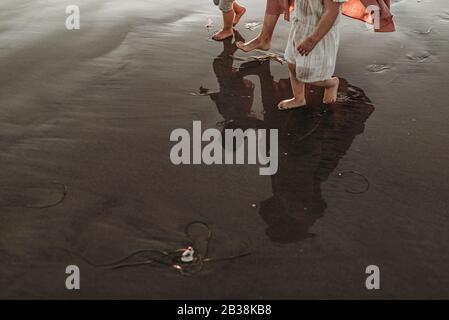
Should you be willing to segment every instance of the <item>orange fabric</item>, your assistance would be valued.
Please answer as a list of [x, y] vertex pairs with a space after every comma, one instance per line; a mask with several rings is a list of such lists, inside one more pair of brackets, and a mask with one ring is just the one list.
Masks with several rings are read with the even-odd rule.
[[[390, 10], [391, 6], [391, 0], [348, 0], [343, 6], [343, 14], [349, 17], [354, 18], [369, 23], [374, 24], [372, 14], [366, 11], [369, 6], [376, 6], [380, 8], [380, 28], [375, 30], [377, 32], [395, 32], [395, 25], [393, 20], [393, 16]], [[291, 12], [294, 5], [294, 0], [267, 0], [266, 14], [279, 15], [284, 14], [286, 20], [289, 20], [289, 12]], [[289, 10], [285, 8], [289, 6]]]
[[377, 32], [395, 32], [395, 25], [393, 20], [393, 16], [390, 10], [391, 4], [391, 0], [348, 0], [343, 7], [343, 14], [349, 17], [353, 18], [369, 23], [374, 24], [373, 18], [370, 12], [366, 11], [369, 6], [376, 6], [380, 8], [380, 28], [374, 30]]
[[289, 14], [292, 9], [294, 6], [294, 0], [267, 0], [267, 2], [266, 13], [272, 15], [279, 15], [284, 14], [285, 19], [289, 21]]

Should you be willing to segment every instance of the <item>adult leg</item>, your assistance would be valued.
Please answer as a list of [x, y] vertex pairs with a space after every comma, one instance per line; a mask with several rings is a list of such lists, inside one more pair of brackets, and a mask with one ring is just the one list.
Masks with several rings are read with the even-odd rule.
[[257, 49], [267, 51], [271, 49], [272, 38], [277, 22], [279, 18], [279, 15], [266, 14], [264, 20], [263, 28], [261, 33], [254, 39], [246, 43], [240, 42], [236, 44], [238, 48], [246, 52], [250, 52]]
[[267, 0], [267, 6], [262, 30], [260, 34], [254, 39], [246, 43], [241, 42], [237, 43], [238, 48], [246, 52], [252, 51], [256, 49], [265, 50], [271, 49], [271, 45], [272, 37], [280, 15], [284, 13], [285, 11], [279, 0]]

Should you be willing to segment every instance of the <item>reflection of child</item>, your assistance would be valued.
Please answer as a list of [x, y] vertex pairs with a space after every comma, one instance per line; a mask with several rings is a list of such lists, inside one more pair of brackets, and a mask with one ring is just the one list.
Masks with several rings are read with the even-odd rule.
[[241, 17], [245, 14], [246, 8], [240, 5], [234, 0], [214, 0], [215, 5], [218, 5], [220, 9], [223, 13], [223, 17], [224, 25], [222, 30], [216, 33], [212, 38], [217, 41], [222, 41], [226, 39], [234, 36], [233, 27], [237, 25], [240, 21]]
[[[255, 86], [253, 82], [244, 78], [240, 72], [233, 68], [233, 55], [237, 49], [237, 48], [230, 38], [223, 42], [224, 50], [222, 54], [214, 60], [213, 67], [219, 86], [220, 91], [217, 93], [213, 93], [210, 95], [211, 99], [215, 102], [220, 113], [226, 122], [228, 121], [246, 119], [250, 114], [254, 99], [254, 94]], [[240, 39], [240, 36], [236, 31], [236, 37]]]
[[332, 76], [335, 70], [338, 47], [339, 47], [339, 34], [338, 27], [341, 5], [345, 0], [295, 0], [295, 16], [293, 20], [286, 51], [285, 57], [289, 64], [290, 75], [294, 98], [280, 102], [279, 107], [280, 110], [287, 110], [301, 107], [306, 105], [305, 90], [305, 84], [309, 83], [325, 88], [324, 103], [329, 104], [334, 103], [337, 98], [339, 79]]

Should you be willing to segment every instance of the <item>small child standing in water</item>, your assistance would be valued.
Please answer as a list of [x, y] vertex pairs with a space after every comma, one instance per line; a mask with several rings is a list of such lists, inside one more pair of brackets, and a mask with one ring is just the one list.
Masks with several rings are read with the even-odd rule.
[[328, 104], [336, 102], [339, 84], [339, 79], [333, 76], [335, 69], [340, 37], [339, 35], [338, 26], [340, 18], [341, 6], [346, 0], [295, 0], [295, 16], [293, 20], [285, 55], [286, 60], [289, 64], [290, 78], [294, 96], [292, 99], [281, 101], [278, 106], [280, 110], [288, 110], [302, 107], [306, 105], [305, 88], [306, 83], [326, 88], [323, 103]]
[[213, 0], [216, 6], [217, 4], [223, 13], [223, 18], [224, 24], [223, 29], [216, 33], [212, 38], [217, 41], [221, 41], [225, 40], [234, 36], [234, 32], [233, 28], [239, 23], [241, 18], [246, 12], [246, 8], [240, 5], [234, 0]]

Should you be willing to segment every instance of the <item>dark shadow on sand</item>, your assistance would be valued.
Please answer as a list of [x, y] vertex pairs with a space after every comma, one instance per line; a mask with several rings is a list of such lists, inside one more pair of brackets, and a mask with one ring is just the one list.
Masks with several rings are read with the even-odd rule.
[[[314, 237], [310, 230], [317, 220], [324, 215], [327, 205], [322, 193], [322, 186], [336, 169], [340, 161], [347, 153], [356, 137], [364, 132], [365, 123], [374, 111], [373, 105], [362, 89], [353, 86], [341, 78], [338, 103], [330, 106], [322, 105], [323, 89], [315, 87], [308, 87], [308, 106], [302, 109], [287, 111], [279, 111], [276, 106], [281, 100], [292, 97], [289, 79], [275, 81], [271, 73], [269, 62], [260, 63], [256, 62], [244, 63], [238, 68], [233, 67], [236, 48], [231, 39], [223, 43], [225, 51], [213, 61], [213, 68], [219, 84], [220, 92], [210, 95], [224, 119], [223, 125], [225, 129], [244, 129], [254, 128], [279, 129], [279, 170], [272, 178], [273, 196], [260, 204], [259, 214], [268, 226], [266, 232], [267, 236], [275, 243], [294, 243]], [[258, 120], [250, 115], [254, 99], [254, 83], [244, 77], [251, 76], [259, 76], [264, 110], [264, 120]]]

